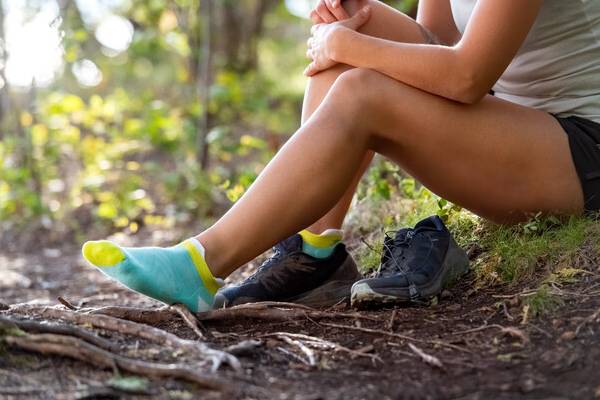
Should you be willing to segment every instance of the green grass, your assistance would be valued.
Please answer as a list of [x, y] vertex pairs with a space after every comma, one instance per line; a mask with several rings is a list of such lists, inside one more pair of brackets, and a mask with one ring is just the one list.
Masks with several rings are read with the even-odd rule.
[[595, 223], [588, 219], [580, 217], [572, 217], [563, 223], [558, 223], [554, 218], [542, 218], [538, 217], [533, 221], [509, 227], [497, 226], [489, 228], [482, 233], [480, 239], [480, 244], [486, 251], [485, 256], [479, 259], [475, 269], [478, 276], [484, 280], [499, 280], [505, 283], [516, 283], [525, 278], [530, 277], [537, 268], [550, 267], [551, 271], [568, 265], [586, 238], [590, 227]]
[[[472, 264], [478, 286], [493, 284], [517, 284], [525, 279], [532, 277], [535, 272], [543, 271], [540, 281], [568, 268], [576, 270], [571, 263], [587, 237], [597, 237], [600, 244], [600, 225], [590, 219], [582, 217], [573, 217], [559, 220], [555, 217], [534, 216], [527, 222], [508, 227], [495, 225], [485, 221], [470, 213], [440, 199], [426, 189], [416, 186], [411, 179], [401, 181], [402, 193], [393, 193], [388, 199], [373, 197], [365, 197], [355, 205], [348, 221], [350, 230], [370, 246], [360, 243], [355, 249], [355, 255], [364, 273], [378, 267], [384, 232], [414, 225], [420, 220], [431, 215], [438, 214], [443, 218], [459, 244], [464, 248], [475, 245], [481, 247], [482, 253]], [[539, 304], [543, 304], [547, 293], [541, 291], [539, 297]], [[533, 313], [537, 307], [538, 303], [530, 305]], [[570, 279], [577, 279], [575, 275]]]
[[542, 284], [534, 294], [525, 298], [525, 306], [528, 307], [528, 312], [530, 317], [535, 317], [548, 314], [555, 310], [563, 304], [563, 300], [555, 293], [551, 289], [547, 284]]

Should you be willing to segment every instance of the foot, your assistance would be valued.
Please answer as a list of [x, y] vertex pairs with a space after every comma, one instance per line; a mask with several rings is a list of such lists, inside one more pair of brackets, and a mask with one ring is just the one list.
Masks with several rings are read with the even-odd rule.
[[263, 263], [254, 274], [240, 284], [222, 289], [216, 294], [214, 307], [217, 308], [262, 301], [279, 301], [292, 302], [317, 307], [330, 306], [349, 298], [351, 285], [363, 276], [358, 272], [356, 265], [343, 243], [338, 243], [330, 256], [326, 258], [316, 258], [306, 254], [302, 250], [303, 241], [300, 235], [296, 234], [278, 244], [274, 248], [274, 255]]
[[193, 312], [205, 311], [211, 308], [215, 294], [220, 285], [209, 270], [204, 259], [204, 248], [194, 239], [188, 239], [178, 245], [166, 248], [154, 247], [132, 248], [121, 247], [109, 241], [94, 241], [86, 242], [82, 249], [84, 258], [91, 264], [107, 275], [133, 290], [142, 294], [170, 305], [178, 303], [183, 304]]
[[355, 283], [351, 290], [351, 302], [354, 307], [362, 306], [419, 302], [427, 302], [451, 284], [468, 271], [468, 258], [466, 252], [459, 247], [439, 217], [433, 216], [419, 222], [414, 229], [408, 228], [397, 231], [394, 237], [386, 235], [384, 242], [384, 248], [379, 269], [375, 277], [361, 280]]

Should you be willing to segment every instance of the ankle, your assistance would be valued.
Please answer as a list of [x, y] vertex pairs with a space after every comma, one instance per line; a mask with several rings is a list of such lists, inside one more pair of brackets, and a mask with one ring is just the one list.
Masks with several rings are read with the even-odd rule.
[[206, 232], [204, 232], [194, 237], [204, 248], [205, 251], [204, 258], [209, 270], [215, 278], [225, 279], [232, 271], [226, 266], [231, 265], [230, 259], [231, 258], [227, 251], [228, 247], [223, 245], [219, 246], [219, 240]]

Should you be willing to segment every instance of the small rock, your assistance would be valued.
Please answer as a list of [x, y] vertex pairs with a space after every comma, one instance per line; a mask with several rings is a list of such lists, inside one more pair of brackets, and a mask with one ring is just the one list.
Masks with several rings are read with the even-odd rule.
[[559, 328], [564, 325], [564, 320], [560, 319], [553, 319], [552, 322], [552, 324], [555, 329]]
[[573, 331], [565, 331], [560, 337], [560, 339], [564, 341], [568, 341], [572, 340], [576, 338], [576, 333]]
[[447, 290], [443, 290], [441, 293], [440, 297], [442, 300], [449, 299], [453, 297], [453, 293], [451, 291]]

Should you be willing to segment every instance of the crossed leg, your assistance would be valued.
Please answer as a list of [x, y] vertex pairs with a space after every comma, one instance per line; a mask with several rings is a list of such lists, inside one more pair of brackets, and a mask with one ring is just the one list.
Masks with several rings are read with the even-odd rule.
[[[368, 1], [371, 7], [371, 18], [359, 31], [365, 34], [390, 40], [411, 43], [422, 43], [428, 40], [424, 35], [422, 30], [414, 20], [395, 9], [379, 1], [359, 0], [346, 0], [343, 4], [348, 13], [352, 15], [363, 7]], [[321, 103], [338, 77], [344, 72], [353, 68], [342, 64], [316, 75], [309, 80], [305, 93], [302, 114], [302, 125], [305, 124]], [[362, 176], [372, 160], [374, 153], [370, 150], [365, 157], [355, 177], [344, 194], [330, 211], [308, 228], [312, 232], [318, 233], [330, 228], [341, 228], [357, 186]]]
[[[255, 257], [280, 240], [314, 223], [326, 215], [347, 208], [348, 199], [371, 151], [380, 153], [394, 161], [436, 193], [484, 217], [500, 223], [509, 223], [521, 220], [530, 212], [574, 214], [583, 211], [583, 195], [570, 154], [567, 137], [553, 117], [544, 112], [510, 103], [490, 96], [473, 105], [460, 104], [414, 88], [371, 70], [351, 69], [341, 73], [338, 69], [327, 74], [338, 74], [324, 98], [300, 128], [273, 159], [248, 191], [218, 222], [197, 237], [206, 249], [207, 262], [215, 276], [226, 276], [241, 265]], [[412, 21], [406, 29], [413, 23], [415, 36], [419, 27]]]

